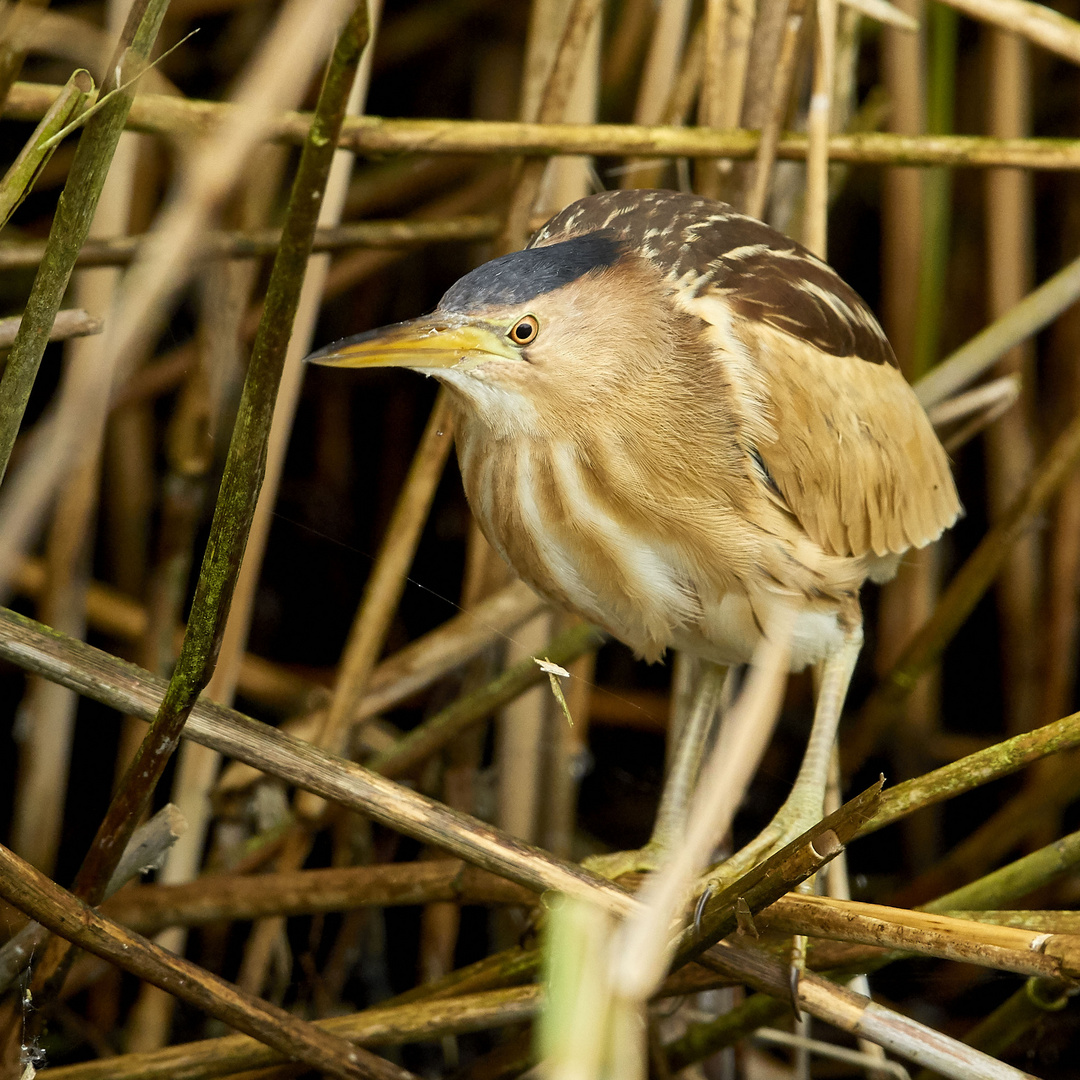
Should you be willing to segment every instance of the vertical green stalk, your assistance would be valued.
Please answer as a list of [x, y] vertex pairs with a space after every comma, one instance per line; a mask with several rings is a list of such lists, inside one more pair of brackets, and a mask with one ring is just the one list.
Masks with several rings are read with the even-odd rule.
[[[4, 476], [56, 314], [59, 309], [78, 254], [88, 234], [112, 158], [134, 99], [135, 90], [132, 86], [114, 94], [87, 123], [78, 144], [64, 189], [60, 196], [47, 243], [0, 385], [0, 482]], [[121, 41], [131, 43], [120, 56], [120, 63], [111, 64], [101, 94], [114, 89], [117, 67], [127, 81], [146, 65], [170, 0], [146, 0], [135, 4]]]
[[[912, 381], [922, 376], [939, 359], [940, 341], [951, 233], [952, 172], [948, 167], [932, 167], [923, 172], [923, 238], [918, 297], [918, 317], [913, 352]], [[941, 3], [931, 1], [927, 11], [929, 27], [929, 80], [927, 100], [927, 129], [929, 134], [950, 134], [954, 126], [958, 15], [956, 10]]]
[[267, 290], [264, 309], [254, 345], [199, 578], [179, 658], [158, 714], [123, 778], [76, 879], [75, 892], [95, 904], [177, 744], [187, 716], [213, 673], [265, 470], [266, 448], [285, 356], [325, 188], [360, 56], [368, 38], [366, 5], [353, 15], [338, 41], [322, 87], [315, 115], [302, 151], [287, 210], [283, 234]]

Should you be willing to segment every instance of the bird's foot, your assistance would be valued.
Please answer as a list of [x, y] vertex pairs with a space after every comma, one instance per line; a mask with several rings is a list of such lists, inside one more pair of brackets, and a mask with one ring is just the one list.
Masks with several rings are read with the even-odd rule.
[[615, 880], [627, 874], [638, 873], [651, 873], [658, 869], [665, 853], [663, 847], [659, 844], [652, 841], [641, 848], [630, 850], [613, 852], [591, 856], [582, 861], [582, 866], [591, 871], [611, 880]]
[[727, 883], [736, 881], [759, 864], [815, 825], [821, 818], [820, 813], [808, 812], [801, 808], [791, 808], [784, 806], [760, 834], [742, 848], [717, 866], [712, 872], [719, 871]]

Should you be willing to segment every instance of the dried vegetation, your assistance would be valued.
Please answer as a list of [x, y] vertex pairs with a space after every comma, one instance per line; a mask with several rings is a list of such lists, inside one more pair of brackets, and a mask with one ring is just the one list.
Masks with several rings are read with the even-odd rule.
[[[25, 0], [0, 7], [0, 145], [9, 168], [0, 184], [0, 350], [0, 679], [5, 690], [0, 768], [0, 1077], [205, 1078], [218, 1076], [514, 1077], [543, 1057], [551, 1078], [900, 1076], [920, 1065], [951, 1077], [1074, 1077], [1080, 1056], [1079, 717], [1075, 708], [1080, 554], [1080, 186], [1080, 9], [1006, 0], [535, 0], [529, 5], [476, 0], [109, 0], [70, 6]], [[356, 378], [300, 365], [312, 345], [426, 310], [466, 268], [521, 244], [544, 216], [599, 186], [689, 187], [764, 216], [829, 259], [873, 303], [952, 453], [968, 516], [940, 545], [909, 556], [894, 584], [866, 596], [869, 636], [842, 735], [833, 814], [761, 866], [711, 879], [682, 931], [668, 940], [668, 911], [681, 912], [692, 865], [636, 897], [577, 865], [586, 854], [643, 842], [658, 798], [665, 733], [685, 712], [693, 665], [649, 669], [514, 583], [471, 524], [452, 462], [450, 416], [430, 384], [389, 372]], [[768, 819], [794, 774], [808, 722], [809, 679], [792, 679], [766, 763], [732, 829], [736, 847]], [[564, 667], [568, 725], [535, 656]], [[701, 806], [686, 848], [716, 846]], [[822, 868], [823, 897], [797, 889]]]

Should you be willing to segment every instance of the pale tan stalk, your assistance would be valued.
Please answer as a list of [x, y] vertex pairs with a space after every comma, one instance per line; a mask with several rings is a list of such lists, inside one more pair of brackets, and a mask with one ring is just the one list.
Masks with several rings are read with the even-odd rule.
[[828, 144], [833, 110], [832, 97], [835, 83], [837, 16], [837, 0], [818, 0], [816, 8], [815, 44], [811, 96], [807, 119], [808, 149], [805, 198], [804, 244], [822, 259], [827, 259], [829, 184]]
[[[660, 123], [665, 117], [666, 108], [678, 79], [685, 47], [691, 6], [688, 0], [661, 0], [653, 28], [635, 104], [634, 123], [646, 125]], [[641, 171], [642, 163], [632, 159], [627, 161], [619, 179], [619, 187], [658, 186], [661, 174], [655, 168]]]
[[[244, 364], [240, 355], [239, 323], [248, 303], [254, 266], [220, 262], [208, 266], [203, 282], [197, 363], [184, 384], [170, 425], [166, 447], [169, 470], [165, 480], [157, 558], [147, 591], [148, 623], [139, 653], [143, 667], [167, 676], [179, 650], [174, 630], [181, 620], [187, 596], [193, 549], [207, 496], [216, 440], [223, 438], [223, 408], [237, 397]], [[211, 815], [209, 791], [220, 758], [199, 744], [183, 743], [179, 750], [172, 795], [192, 826], [182, 842], [177, 845], [158, 879], [166, 884], [188, 881], [197, 875]], [[125, 1050], [145, 1053], [167, 1044], [176, 999], [158, 987], [144, 983], [129, 1018]], [[264, 161], [259, 180], [246, 188], [243, 213], [253, 209], [252, 204], [273, 200], [281, 170]], [[118, 777], [136, 751], [145, 731], [137, 719], [129, 716], [120, 755]], [[185, 954], [186, 933], [173, 928], [159, 935], [156, 943], [179, 955]]]
[[[702, 127], [725, 128], [725, 106], [731, 99], [738, 79], [735, 73], [727, 69], [728, 42], [734, 15], [732, 0], [707, 0], [703, 17], [704, 27], [704, 59], [697, 115], [698, 122]], [[698, 193], [715, 199], [720, 193], [720, 163], [707, 159], [699, 159], [695, 164], [695, 188]]]
[[[502, 710], [497, 727], [498, 807], [497, 820], [502, 829], [528, 842], [535, 842], [538, 834], [540, 802], [547, 795], [544, 771], [543, 739], [548, 733], [548, 720], [551, 691], [545, 682], [537, 685]], [[551, 639], [554, 620], [553, 614], [544, 613], [519, 628], [507, 648], [506, 663], [509, 667], [535, 656], [542, 656], [544, 648]]]
[[1046, 6], [1025, 0], [944, 0], [951, 6], [971, 17], [1017, 35], [1075, 63], [1080, 63], [1080, 24], [1073, 20]]
[[766, 214], [781, 130], [789, 108], [798, 59], [799, 46], [802, 35], [805, 0], [788, 0], [775, 72], [772, 77], [771, 92], [752, 171], [752, 180], [744, 207], [745, 212], [751, 216], [761, 218]]
[[[60, 341], [72, 338], [100, 334], [104, 325], [102, 317], [91, 315], [85, 310], [79, 308], [62, 310], [57, 313], [49, 339], [51, 341]], [[10, 347], [21, 323], [21, 315], [0, 319], [0, 348]]]
[[[564, 693], [573, 724], [569, 724], [560, 708], [548, 708], [548, 790], [542, 806], [542, 832], [541, 846], [562, 858], [572, 858], [576, 821], [577, 797], [582, 771], [582, 764], [588, 753], [588, 735], [592, 708], [596, 655], [594, 650], [568, 665], [570, 680], [563, 680]], [[564, 615], [561, 624], [565, 626], [570, 617]]]
[[[338, 753], [342, 751], [359, 705], [367, 691], [374, 669], [405, 585], [412, 560], [452, 443], [449, 404], [444, 394], [436, 401], [375, 562], [343, 654], [339, 677], [325, 722], [316, 740], [319, 745]], [[302, 799], [298, 805], [305, 817], [316, 817], [320, 808]]]
[[[1001, 623], [1001, 658], [1007, 729], [1011, 733], [1029, 730], [1038, 723], [1038, 695], [1042, 649], [1041, 593], [1043, 570], [1040, 538], [1033, 532], [1019, 538], [1008, 557], [995, 591]], [[1033, 259], [1033, 214], [1030, 176], [1018, 171], [993, 170], [987, 174], [987, 224], [989, 314], [996, 319], [1012, 308], [1031, 290]], [[1028, 480], [1037, 456], [1031, 420], [1035, 398], [1034, 350], [1030, 341], [1015, 347], [998, 362], [998, 375], [1020, 374], [1022, 385], [1019, 406], [1007, 412], [986, 431], [988, 504], [992, 520], [998, 518]], [[1015, 35], [992, 29], [989, 33], [990, 59], [990, 125], [993, 136], [1017, 137], [1027, 134], [1031, 123], [1027, 44]]]

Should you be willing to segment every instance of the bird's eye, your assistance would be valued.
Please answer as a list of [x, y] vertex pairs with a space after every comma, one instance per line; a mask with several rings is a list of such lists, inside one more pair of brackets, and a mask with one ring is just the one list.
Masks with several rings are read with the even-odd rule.
[[510, 339], [517, 345], [523, 346], [532, 342], [537, 336], [539, 329], [538, 320], [532, 315], [525, 315], [513, 325], [509, 332]]

